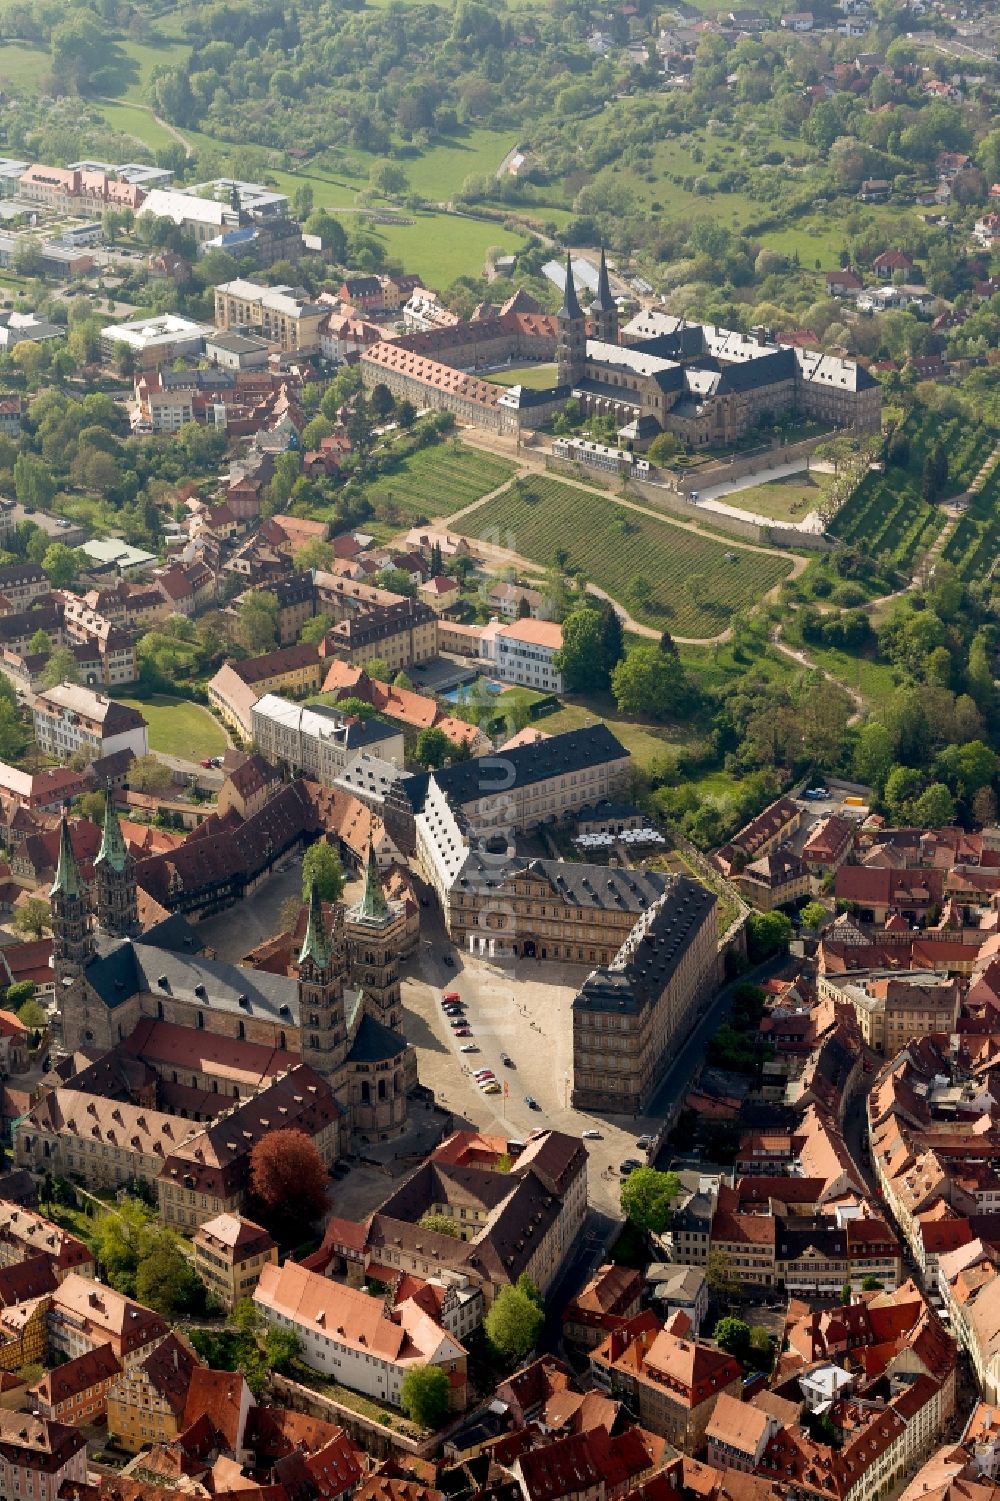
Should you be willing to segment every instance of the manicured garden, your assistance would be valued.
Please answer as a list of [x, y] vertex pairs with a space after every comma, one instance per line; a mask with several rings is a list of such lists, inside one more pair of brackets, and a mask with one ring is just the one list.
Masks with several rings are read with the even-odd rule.
[[503, 459], [486, 454], [455, 441], [422, 449], [400, 460], [365, 492], [373, 504], [398, 511], [403, 518], [448, 516], [502, 485], [515, 474], [514, 465]]
[[800, 522], [820, 505], [833, 482], [832, 474], [815, 471], [802, 471], [720, 497], [728, 505], [767, 516], [777, 521]]
[[637, 619], [684, 637], [704, 639], [727, 629], [734, 612], [756, 602], [790, 573], [792, 560], [716, 540], [592, 493], [546, 478], [532, 477], [470, 512], [458, 529], [468, 536], [509, 549], [545, 566], [552, 565], [560, 548], [568, 553], [567, 567], [581, 568], [590, 579], [624, 604]]
[[487, 377], [492, 382], [506, 386], [520, 385], [532, 390], [548, 390], [556, 385], [556, 366], [551, 363], [544, 363], [509, 367], [504, 369], [490, 372]]
[[208, 709], [192, 701], [155, 693], [147, 698], [131, 698], [121, 695], [114, 695], [122, 702], [138, 710], [148, 722], [149, 750], [194, 761], [222, 755], [227, 747], [226, 736]]

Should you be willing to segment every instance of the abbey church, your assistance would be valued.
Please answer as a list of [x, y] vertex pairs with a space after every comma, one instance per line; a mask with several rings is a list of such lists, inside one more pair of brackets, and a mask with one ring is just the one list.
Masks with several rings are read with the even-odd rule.
[[[258, 1059], [270, 1051], [266, 1071], [270, 1075], [305, 1063], [328, 1083], [342, 1112], [341, 1137], [379, 1142], [400, 1134], [407, 1124], [407, 1092], [416, 1082], [416, 1056], [401, 1034], [399, 963], [406, 928], [401, 904], [386, 899], [374, 851], [369, 851], [362, 897], [354, 907], [323, 904], [314, 885], [301, 944], [281, 972], [209, 958], [195, 929], [177, 914], [139, 934], [135, 863], [128, 849], [108, 790], [101, 848], [95, 860], [92, 889], [80, 877], [64, 815], [56, 877], [50, 894], [54, 969], [64, 1051], [95, 1055], [123, 1045], [148, 1021], [186, 1030], [193, 1044], [201, 1033], [207, 1045], [226, 1038], [236, 1066], [242, 1045]], [[223, 1080], [198, 1067], [190, 1074], [200, 1090], [227, 1088]]]
[[[418, 407], [451, 410], [461, 421], [511, 435], [544, 425], [572, 399], [586, 415], [611, 415], [623, 446], [641, 449], [661, 432], [673, 433], [693, 449], [730, 445], [745, 437], [760, 420], [791, 413], [859, 431], [880, 430], [880, 383], [854, 361], [782, 343], [762, 327], [745, 333], [689, 322], [652, 308], [641, 312], [622, 329], [603, 250], [596, 294], [585, 313], [577, 295], [571, 261], [567, 255], [563, 300], [557, 315], [543, 314], [531, 298], [518, 291], [497, 312], [490, 310], [454, 326], [379, 341], [360, 356], [365, 386], [386, 385], [397, 399], [407, 398]], [[489, 371], [530, 362], [556, 362], [555, 385], [547, 391], [489, 381]]]

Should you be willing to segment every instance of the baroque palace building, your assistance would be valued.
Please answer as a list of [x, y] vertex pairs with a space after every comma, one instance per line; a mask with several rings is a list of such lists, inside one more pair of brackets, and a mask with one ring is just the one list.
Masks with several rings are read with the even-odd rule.
[[[639, 314], [621, 331], [603, 252], [597, 292], [586, 313], [579, 302], [568, 255], [563, 303], [555, 317], [543, 314], [525, 293], [517, 293], [498, 310], [453, 326], [379, 341], [360, 356], [365, 385], [382, 384], [419, 407], [448, 410], [467, 423], [511, 435], [543, 425], [572, 398], [589, 414], [611, 415], [620, 425], [620, 436], [625, 443], [646, 445], [660, 430], [674, 433], [694, 448], [730, 444], [744, 437], [760, 420], [792, 412], [860, 431], [880, 430], [880, 386], [858, 363], [776, 342], [763, 328], [748, 334], [684, 321], [653, 309]], [[483, 377], [493, 368], [532, 361], [555, 361], [556, 377], [552, 389], [532, 392], [522, 386], [503, 387]]]
[[92, 892], [80, 876], [64, 815], [51, 901], [56, 1000], [64, 1050], [110, 1050], [123, 1044], [148, 1020], [238, 1043], [264, 1044], [288, 1065], [306, 1064], [330, 1084], [344, 1117], [342, 1129], [370, 1140], [384, 1140], [403, 1131], [407, 1118], [407, 1091], [416, 1081], [416, 1057], [398, 1029], [401, 1019], [398, 961], [407, 939], [403, 905], [386, 899], [373, 848], [369, 848], [363, 899], [349, 911], [338, 903], [325, 910], [314, 886], [302, 945], [290, 973], [277, 974], [207, 957], [193, 928], [176, 915], [138, 937], [135, 863], [127, 848], [110, 795]]

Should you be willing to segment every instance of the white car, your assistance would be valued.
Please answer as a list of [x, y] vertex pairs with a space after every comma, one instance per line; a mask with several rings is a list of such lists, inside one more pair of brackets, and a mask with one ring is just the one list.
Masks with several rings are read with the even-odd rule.
[[480, 1052], [478, 1045], [471, 1043], [467, 1043], [462, 1045], [459, 1051], [465, 1054], [470, 1054]]
[[594, 1129], [590, 1129], [582, 1132], [581, 1135], [583, 1139], [596, 1140], [603, 1140], [601, 1131]]

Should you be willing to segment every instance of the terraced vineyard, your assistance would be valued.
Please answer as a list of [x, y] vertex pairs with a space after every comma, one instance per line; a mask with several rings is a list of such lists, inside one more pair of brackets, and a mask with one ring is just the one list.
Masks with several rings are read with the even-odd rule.
[[1000, 459], [998, 459], [987, 474], [981, 488], [971, 497], [968, 511], [960, 520], [943, 551], [943, 556], [963, 579], [972, 582], [990, 577], [995, 579], [1000, 553]]
[[917, 484], [904, 469], [889, 467], [885, 473], [870, 472], [830, 524], [828, 531], [843, 542], [862, 549], [871, 556], [886, 555], [899, 568], [911, 567], [919, 556], [931, 545], [944, 523], [943, 512], [922, 498]]
[[456, 443], [450, 443], [421, 449], [400, 461], [366, 491], [371, 502], [391, 503], [404, 519], [420, 516], [430, 518], [447, 516], [500, 486], [515, 474], [515, 466], [507, 461]]
[[971, 423], [964, 417], [943, 418], [925, 408], [908, 416], [903, 431], [909, 442], [909, 459], [906, 470], [919, 483], [926, 454], [939, 442], [943, 445], [948, 458], [949, 480], [942, 498], [954, 496], [967, 489], [990, 454], [997, 438], [995, 430], [985, 423]]
[[[544, 477], [533, 477], [471, 512], [453, 527], [465, 535], [512, 550], [545, 566], [552, 564], [557, 548], [566, 548], [571, 564], [582, 568], [589, 579], [625, 605], [637, 620], [695, 639], [714, 636], [728, 626], [733, 611], [755, 601], [790, 574], [792, 560], [715, 540]], [[648, 603], [639, 603], [632, 591], [637, 578], [649, 582]]]

